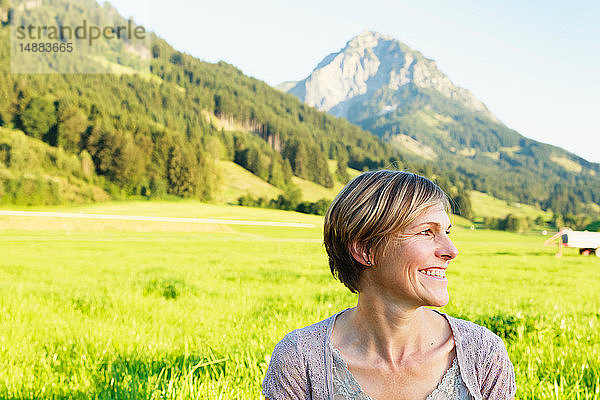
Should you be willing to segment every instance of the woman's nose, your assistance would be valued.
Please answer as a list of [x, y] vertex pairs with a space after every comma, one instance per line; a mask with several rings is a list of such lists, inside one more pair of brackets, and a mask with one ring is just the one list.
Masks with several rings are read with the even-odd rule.
[[454, 259], [459, 253], [458, 249], [456, 247], [453, 243], [451, 239], [446, 235], [444, 235], [445, 239], [438, 249], [437, 252], [438, 257], [442, 258], [447, 261]]

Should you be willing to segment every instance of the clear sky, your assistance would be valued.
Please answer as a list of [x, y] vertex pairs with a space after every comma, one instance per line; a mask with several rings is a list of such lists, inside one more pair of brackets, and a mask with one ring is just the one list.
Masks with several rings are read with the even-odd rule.
[[437, 65], [456, 85], [469, 89], [504, 123], [525, 136], [562, 147], [590, 161], [600, 162], [600, 0], [524, 0], [459, 0], [451, 2], [443, 0], [362, 0], [203, 0], [199, 1], [181, 0], [111, 0], [112, 4], [126, 17], [132, 16], [162, 37], [177, 49], [209, 62], [223, 60], [236, 66], [246, 74], [274, 85], [283, 81], [304, 79], [328, 53], [339, 51], [348, 40], [367, 29], [391, 35], [436, 61]]

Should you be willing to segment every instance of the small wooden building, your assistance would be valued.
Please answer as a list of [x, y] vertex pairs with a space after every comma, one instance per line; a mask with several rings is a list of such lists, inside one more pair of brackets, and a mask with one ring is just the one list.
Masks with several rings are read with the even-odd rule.
[[550, 246], [557, 242], [558, 248], [558, 252], [556, 256], [562, 256], [562, 248], [566, 247], [573, 248], [578, 248], [580, 254], [585, 255], [596, 254], [596, 256], [600, 257], [600, 232], [574, 231], [568, 228], [563, 228], [556, 234], [544, 242], [544, 246]]

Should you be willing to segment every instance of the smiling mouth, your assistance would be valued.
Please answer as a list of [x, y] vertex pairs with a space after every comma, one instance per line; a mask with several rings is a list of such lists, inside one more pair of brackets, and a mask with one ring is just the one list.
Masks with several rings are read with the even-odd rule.
[[420, 273], [429, 277], [440, 280], [447, 281], [445, 269], [435, 268], [428, 268], [430, 269], [419, 270]]

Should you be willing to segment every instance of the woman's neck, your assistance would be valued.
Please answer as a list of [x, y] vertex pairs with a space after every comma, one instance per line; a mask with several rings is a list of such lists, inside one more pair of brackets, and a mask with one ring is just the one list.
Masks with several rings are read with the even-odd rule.
[[440, 345], [439, 340], [433, 332], [436, 323], [429, 310], [423, 307], [411, 307], [385, 302], [378, 296], [369, 296], [365, 293], [360, 293], [357, 307], [351, 310], [346, 317], [341, 330], [342, 335], [338, 337], [342, 344], [348, 344], [361, 353], [366, 360], [372, 360], [382, 362], [392, 367], [405, 360], [420, 357]]

